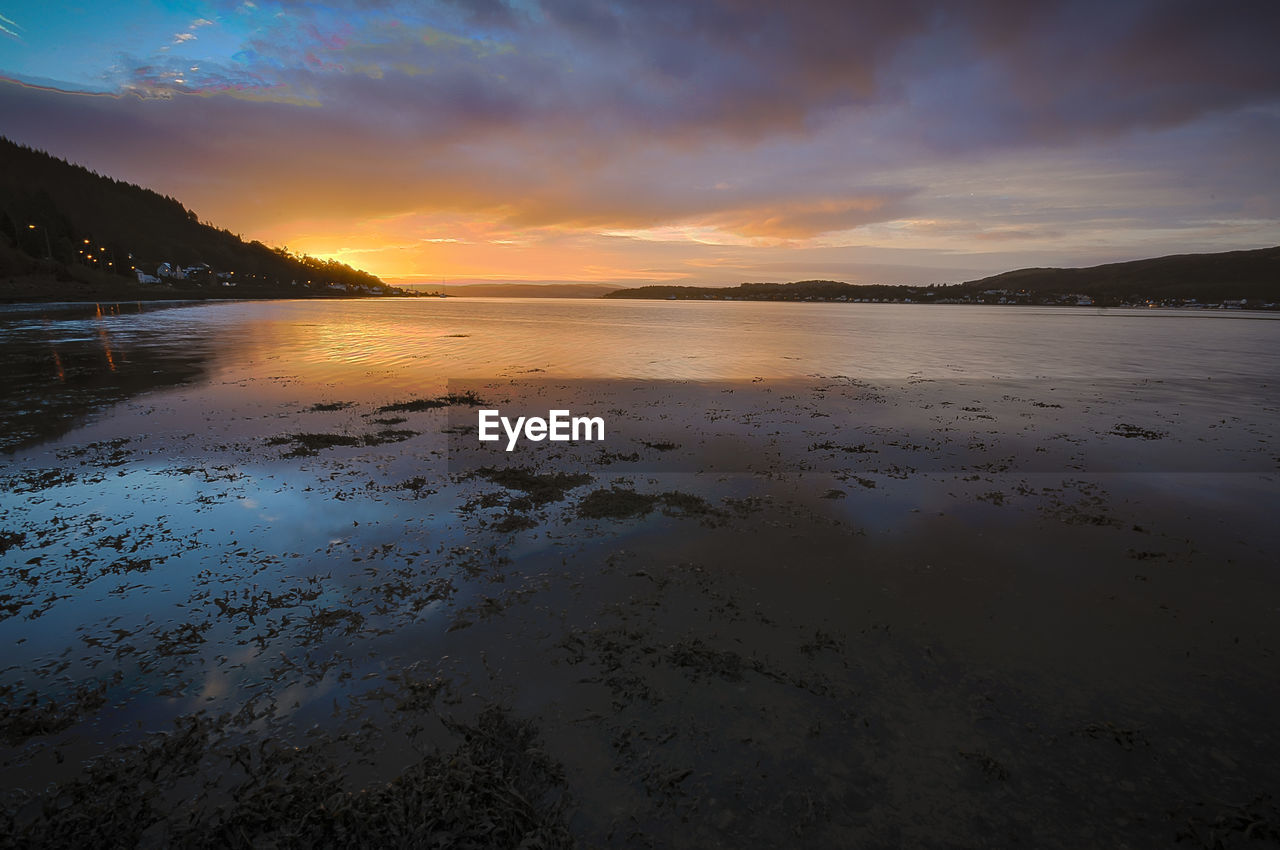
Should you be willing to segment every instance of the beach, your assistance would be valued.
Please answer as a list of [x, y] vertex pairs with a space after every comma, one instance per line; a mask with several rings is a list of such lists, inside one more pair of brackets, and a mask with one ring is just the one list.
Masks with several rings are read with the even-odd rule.
[[[178, 305], [33, 306], [0, 310], [0, 340], [13, 365], [6, 376], [0, 508], [0, 631], [10, 651], [0, 674], [6, 842], [226, 846], [454, 841], [461, 846], [739, 847], [744, 846], [1243, 846], [1280, 839], [1275, 654], [1280, 644], [1280, 531], [1272, 521], [1280, 492], [1280, 325], [1273, 315], [969, 306], [392, 299]], [[480, 409], [530, 416], [563, 409], [604, 420], [603, 441], [483, 443], [475, 438]], [[441, 813], [426, 826], [405, 814], [426, 806]]]

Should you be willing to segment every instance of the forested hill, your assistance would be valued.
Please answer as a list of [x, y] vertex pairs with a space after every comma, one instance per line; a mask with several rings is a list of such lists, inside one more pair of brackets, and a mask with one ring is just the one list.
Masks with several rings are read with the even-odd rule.
[[[256, 242], [246, 242], [229, 231], [200, 221], [196, 213], [171, 197], [109, 177], [0, 137], [0, 278], [22, 291], [22, 279], [45, 278], [74, 294], [74, 283], [97, 290], [113, 282], [137, 286], [136, 270], [164, 277], [163, 283], [153, 287], [159, 295], [164, 288], [181, 295], [217, 294], [221, 297], [304, 296], [311, 294], [390, 294], [397, 292], [375, 276], [340, 263], [297, 255]], [[197, 268], [190, 275], [179, 270]]]

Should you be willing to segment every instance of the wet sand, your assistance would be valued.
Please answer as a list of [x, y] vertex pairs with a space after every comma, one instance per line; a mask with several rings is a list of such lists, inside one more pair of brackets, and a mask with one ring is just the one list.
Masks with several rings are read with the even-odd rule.
[[[1279, 840], [1276, 642], [1278, 638], [1276, 393], [1253, 379], [911, 377], [889, 381], [838, 374], [710, 380], [563, 379], [522, 368], [411, 391], [382, 382], [318, 384], [275, 362], [249, 376], [206, 367], [184, 387], [120, 396], [65, 435], [11, 452], [2, 479], [0, 630], [11, 649], [0, 677], [7, 842], [307, 846], [356, 840], [556, 846], [1262, 846]], [[475, 398], [515, 411], [562, 406], [606, 415], [607, 442], [496, 453], [474, 441]]]

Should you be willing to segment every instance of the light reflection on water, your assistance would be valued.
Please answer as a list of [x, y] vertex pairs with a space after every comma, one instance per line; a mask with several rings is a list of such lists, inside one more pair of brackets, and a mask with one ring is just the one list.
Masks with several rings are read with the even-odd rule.
[[212, 308], [206, 319], [209, 332], [224, 341], [219, 354], [235, 374], [268, 359], [296, 367], [306, 380], [321, 381], [354, 377], [353, 371], [373, 367], [418, 380], [477, 377], [539, 368], [556, 378], [607, 377], [700, 380], [844, 374], [876, 381], [909, 377], [1097, 377], [1108, 376], [1172, 378], [1225, 374], [1267, 377], [1275, 332], [1272, 315], [1249, 319], [1238, 315], [1045, 309], [886, 305], [637, 302], [606, 300], [435, 299], [424, 301], [293, 302], [267, 305], [238, 304]]
[[476, 376], [538, 368], [563, 378], [626, 377], [697, 380], [803, 376], [815, 372], [891, 380], [908, 376], [947, 377], [956, 375], [1076, 377], [1113, 374], [1161, 378], [1224, 374], [1267, 376], [1275, 316], [1264, 314], [905, 305], [771, 304], [744, 302], [682, 303], [604, 300], [453, 299], [231, 302], [138, 312], [98, 312], [87, 318], [51, 310], [0, 310], [0, 343], [8, 352], [29, 345], [96, 347], [106, 369], [117, 354], [140, 349], [175, 355], [195, 344], [209, 344], [220, 366], [239, 376], [279, 362], [317, 382], [351, 376], [350, 370], [370, 367], [410, 373], [417, 379]]
[[94, 410], [152, 388], [195, 380], [271, 403], [321, 392], [362, 400], [441, 390], [449, 379], [539, 374], [549, 378], [627, 378], [700, 381], [840, 375], [875, 381], [975, 378], [979, 379], [1176, 380], [1227, 378], [1267, 385], [1276, 373], [1275, 316], [1263, 314], [893, 305], [632, 302], [609, 300], [517, 300], [456, 298], [222, 303], [182, 306], [96, 305], [78, 310], [65, 305], [0, 309], [0, 345], [8, 365], [0, 377], [0, 448], [54, 436]]

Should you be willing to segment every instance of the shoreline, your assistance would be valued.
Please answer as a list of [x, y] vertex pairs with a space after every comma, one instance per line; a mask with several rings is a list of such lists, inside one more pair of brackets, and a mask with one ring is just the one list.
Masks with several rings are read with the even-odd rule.
[[[70, 655], [55, 634], [31, 635], [32, 674], [69, 676], [80, 690], [8, 688], [4, 787], [46, 787], [33, 801], [115, 798], [76, 784], [82, 759], [106, 787], [142, 787], [162, 801], [169, 787], [138, 778], [158, 772], [215, 784], [187, 806], [198, 827], [215, 835], [265, 807], [275, 830], [294, 821], [293, 798], [325, 797], [346, 828], [377, 836], [402, 787], [427, 770], [421, 793], [444, 794], [461, 748], [490, 734], [499, 747], [533, 734], [551, 777], [531, 804], [548, 825], [593, 846], [693, 846], [763, 837], [801, 847], [939, 839], [979, 843], [989, 828], [1052, 848], [1113, 836], [1150, 844], [1223, 816], [1213, 799], [1249, 801], [1265, 790], [1265, 771], [1280, 744], [1262, 725], [1279, 693], [1266, 673], [1276, 637], [1263, 554], [1271, 536], [1234, 542], [1236, 524], [1257, 527], [1260, 504], [1224, 530], [1180, 519], [1198, 497], [1153, 481], [1148, 472], [1028, 471], [996, 462], [1009, 448], [971, 446], [989, 424], [1035, 410], [1051, 433], [1060, 413], [1028, 397], [994, 406], [1006, 388], [983, 391], [985, 413], [955, 411], [956, 433], [871, 422], [836, 445], [806, 446], [810, 412], [926, 405], [938, 392], [798, 382], [649, 388], [677, 417], [667, 438], [683, 448], [643, 449], [648, 468], [592, 452], [465, 474], [423, 463], [471, 407], [326, 401], [309, 394], [244, 432], [221, 427], [168, 448], [167, 419], [183, 405], [183, 389], [152, 401], [148, 440], [133, 440], [129, 417], [20, 453], [3, 487], [29, 505], [6, 522], [7, 570], [40, 557], [34, 585], [5, 603], [16, 617], [59, 618], [59, 594], [88, 595], [103, 609], [78, 626]], [[748, 392], [795, 398], [759, 423], [761, 430], [805, 429], [784, 440], [812, 469], [782, 457], [750, 475], [682, 472], [699, 410], [762, 409]], [[83, 537], [57, 519], [107, 498], [122, 514], [93, 519], [88, 538], [124, 543], [60, 560]], [[136, 815], [136, 828], [154, 842], [189, 835], [161, 806]], [[585, 410], [637, 392], [625, 383], [569, 389]], [[309, 767], [270, 793], [264, 784], [291, 751]], [[277, 525], [299, 512], [315, 530], [274, 544]], [[1240, 475], [1226, 468], [1191, 479], [1232, 494]], [[63, 834], [28, 810], [14, 813], [28, 836]], [[545, 387], [505, 383], [487, 387], [542, 404]], [[943, 441], [975, 454], [934, 470]], [[119, 836], [123, 825], [107, 816], [87, 834]], [[1160, 444], [1114, 434], [1117, 451]], [[217, 769], [183, 766], [186, 747]], [[172, 486], [185, 495], [174, 504], [151, 502]], [[244, 503], [269, 521], [239, 523]], [[244, 746], [264, 759], [237, 768]]]
[[383, 295], [367, 295], [344, 292], [340, 293], [312, 292], [301, 288], [255, 287], [246, 284], [236, 285], [234, 293], [226, 291], [212, 291], [208, 288], [139, 284], [121, 278], [118, 282], [99, 275], [88, 281], [60, 280], [51, 275], [29, 275], [20, 277], [10, 277], [0, 280], [0, 304], [77, 303], [183, 300], [192, 301], [310, 299], [358, 298], [410, 298], [425, 297], [399, 290]]
[[[425, 308], [405, 346], [370, 349], [386, 310], [262, 309], [112, 316], [109, 322], [23, 323], [22, 368], [51, 370], [50, 351], [59, 351], [68, 384], [34, 371], [21, 408], [34, 416], [69, 384], [77, 367], [91, 390], [138, 375], [100, 405], [73, 412], [67, 429], [10, 453], [0, 482], [0, 636], [13, 648], [0, 680], [0, 796], [15, 842], [96, 844], [428, 843], [403, 831], [405, 805], [440, 813], [430, 838], [467, 836], [485, 845], [499, 840], [482, 830], [538, 830], [545, 846], [887, 846], [1018, 843], [1054, 847], [1240, 840], [1280, 821], [1268, 767], [1280, 759], [1272, 672], [1280, 626], [1269, 554], [1278, 548], [1270, 391], [1248, 374], [1206, 381], [1195, 351], [1236, 329], [1177, 333], [1138, 321], [1122, 331], [1042, 317], [1036, 346], [1070, 326], [1069, 340], [1129, 338], [1142, 326], [1188, 359], [989, 376], [984, 359], [902, 364], [900, 378], [853, 377], [816, 340], [845, 329], [844, 320], [736, 337], [739, 358], [765, 344], [781, 357], [811, 353], [785, 378], [737, 361], [743, 378], [572, 378], [546, 343], [566, 336], [532, 323], [539, 355], [518, 345], [500, 361], [487, 354], [509, 344], [532, 312], [578, 321], [581, 310], [481, 305], [445, 317]], [[518, 413], [551, 407], [602, 413], [608, 440], [496, 458], [474, 439], [478, 400]], [[601, 333], [623, 346], [624, 365], [662, 355], [672, 346], [653, 331], [671, 311], [656, 308]], [[447, 378], [470, 358], [499, 375]], [[1242, 335], [1264, 346], [1270, 325]]]

